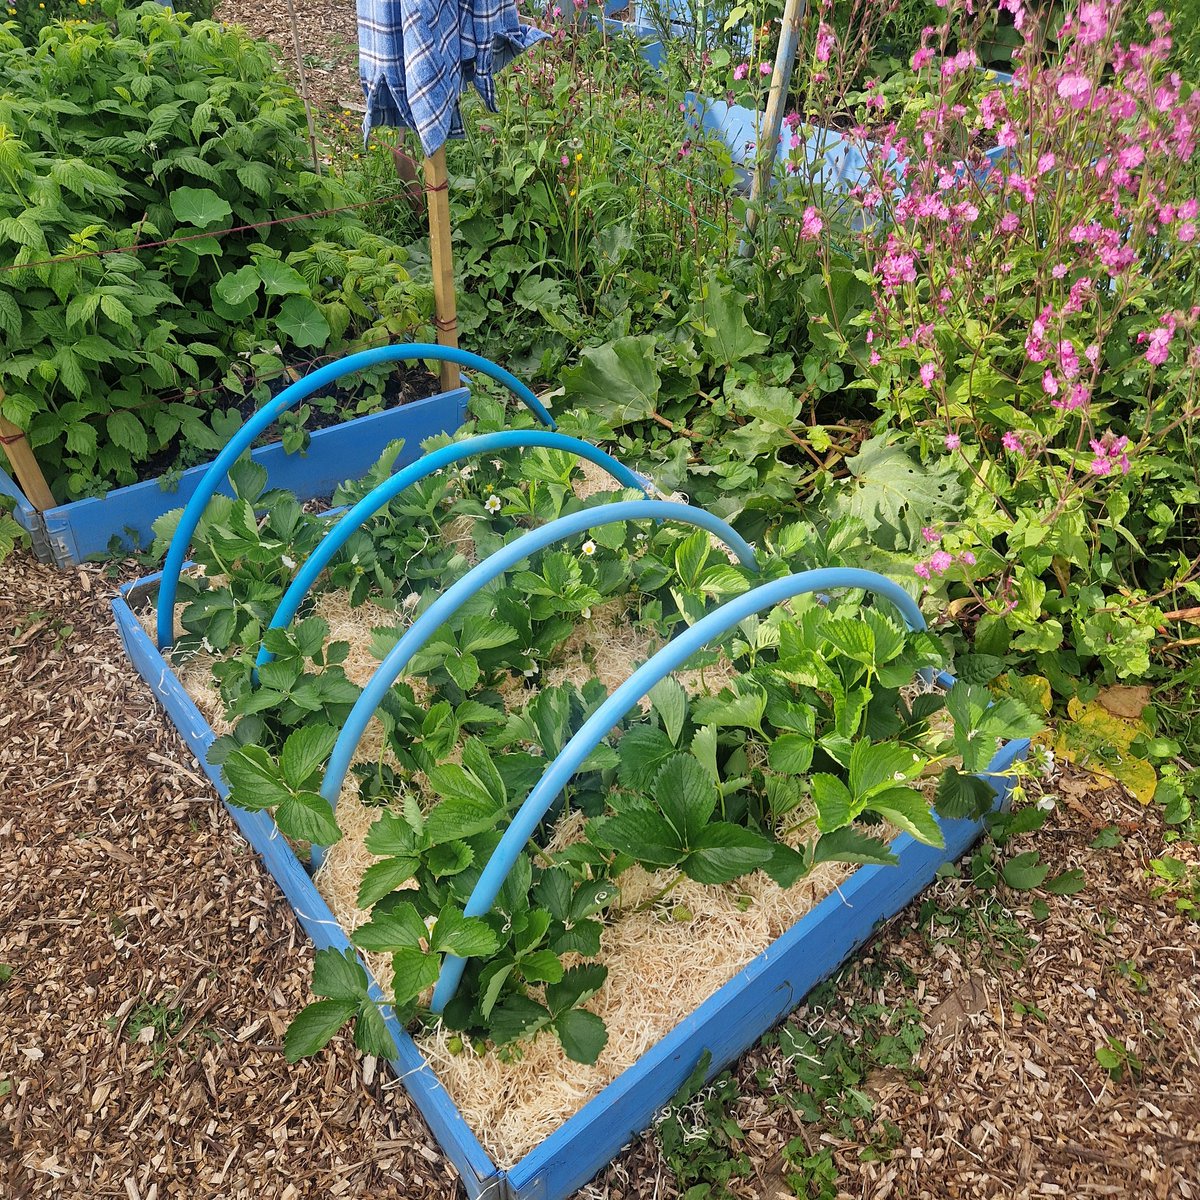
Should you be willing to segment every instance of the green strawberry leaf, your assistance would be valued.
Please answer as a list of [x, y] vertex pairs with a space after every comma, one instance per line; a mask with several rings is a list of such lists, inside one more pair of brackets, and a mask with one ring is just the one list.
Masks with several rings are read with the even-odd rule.
[[308, 1004], [293, 1020], [286, 1031], [284, 1042], [285, 1057], [290, 1064], [321, 1050], [359, 1011], [359, 1001], [352, 999], [329, 999]]

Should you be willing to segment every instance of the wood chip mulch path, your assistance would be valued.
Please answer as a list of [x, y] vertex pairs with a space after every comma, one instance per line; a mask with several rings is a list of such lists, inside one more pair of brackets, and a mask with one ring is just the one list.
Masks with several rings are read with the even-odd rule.
[[[0, 1197], [190, 1198], [446, 1198], [456, 1195], [452, 1171], [398, 1086], [344, 1043], [304, 1065], [288, 1066], [279, 1048], [285, 1024], [306, 998], [311, 950], [290, 911], [124, 656], [107, 605], [118, 581], [99, 567], [55, 572], [19, 554], [0, 567]], [[840, 1197], [1128, 1197], [1200, 1199], [1200, 927], [1151, 894], [1145, 865], [1165, 849], [1159, 813], [1071, 777], [1045, 830], [1030, 839], [1056, 872], [1083, 865], [1088, 885], [1073, 897], [1043, 896], [1050, 915], [1035, 920], [1029, 894], [999, 888], [984, 918], [975, 893], [958, 880], [942, 880], [886, 928], [846, 977], [836, 1005], [797, 1016], [810, 1025], [844, 1029], [852, 1003], [915, 1004], [927, 1033], [913, 1077], [882, 1070], [862, 1085], [875, 1102], [872, 1123], [893, 1122], [900, 1134], [886, 1161], [861, 1161], [862, 1130], [801, 1124], [781, 1094], [788, 1069], [775, 1048], [759, 1048], [736, 1067], [743, 1093], [735, 1107], [752, 1173], [732, 1186], [743, 1197], [791, 1196], [781, 1147], [796, 1136], [834, 1151]], [[584, 1191], [590, 1197], [669, 1200], [679, 1190], [648, 1135]], [[1141, 1072], [1116, 1083], [1099, 1067], [1094, 1052], [1111, 1036], [1138, 1058]], [[1091, 849], [1097, 830], [1118, 828], [1119, 846]], [[1170, 853], [1195, 859], [1195, 848], [1174, 845]]]
[[280, 1049], [285, 1024], [308, 996], [311, 948], [293, 915], [123, 653], [108, 606], [117, 582], [96, 567], [57, 572], [20, 555], [0, 567], [0, 959], [13, 973], [0, 987], [0, 1198], [54, 1196], [162, 1200], [167, 1197], [300, 1200], [307, 1197], [446, 1198], [452, 1173], [425, 1127], [388, 1077], [346, 1046], [300, 1066], [288, 1066]]

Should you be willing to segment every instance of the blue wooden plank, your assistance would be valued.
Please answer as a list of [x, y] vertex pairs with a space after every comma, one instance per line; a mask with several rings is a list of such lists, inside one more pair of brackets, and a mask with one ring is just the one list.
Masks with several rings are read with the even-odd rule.
[[[397, 465], [405, 465], [420, 455], [420, 441], [435, 434], [455, 431], [465, 419], [468, 390], [464, 387], [312, 433], [307, 454], [287, 454], [279, 442], [253, 450], [252, 457], [267, 468], [270, 487], [288, 489], [304, 500], [329, 495], [340, 482], [364, 475], [390, 441], [403, 437], [406, 443]], [[164, 490], [156, 479], [109, 492], [106, 496], [81, 500], [52, 509], [43, 514], [55, 563], [61, 566], [73, 565], [91, 556], [105, 555], [114, 535], [125, 546], [150, 543], [153, 522], [164, 513], [183, 506], [199, 484], [208, 466], [203, 464], [182, 473], [175, 490]]]
[[12, 516], [31, 536], [40, 526], [38, 512], [30, 503], [19, 486], [4, 470], [0, 468], [0, 496], [5, 496], [15, 500]]
[[[895, 866], [864, 866], [774, 943], [508, 1172], [509, 1195], [515, 1200], [562, 1200], [588, 1180], [652, 1122], [655, 1114], [691, 1074], [706, 1049], [712, 1056], [710, 1078], [748, 1049], [871, 936], [878, 924], [898, 912], [932, 880], [939, 866], [960, 857], [982, 835], [983, 822], [941, 821], [946, 847], [938, 850], [902, 834], [891, 846], [901, 861]], [[988, 767], [991, 772], [1003, 771], [1029, 748], [1027, 740], [1010, 743]], [[996, 803], [1004, 803], [1008, 789], [1007, 781], [996, 781], [1001, 791]]]
[[[127, 600], [146, 592], [158, 577], [154, 576], [124, 586], [112, 605], [120, 635], [132, 662], [158, 698], [209, 776], [241, 832], [258, 853], [316, 947], [343, 950], [353, 947], [292, 849], [268, 814], [234, 808], [226, 802], [228, 791], [218, 768], [206, 763], [206, 752], [215, 734], [138, 621]], [[384, 1020], [398, 1047], [398, 1057], [390, 1063], [445, 1152], [458, 1171], [471, 1200], [498, 1200], [503, 1194], [503, 1178], [466, 1123], [412, 1039], [389, 1011]], [[368, 970], [373, 998], [382, 1001], [384, 995]]]

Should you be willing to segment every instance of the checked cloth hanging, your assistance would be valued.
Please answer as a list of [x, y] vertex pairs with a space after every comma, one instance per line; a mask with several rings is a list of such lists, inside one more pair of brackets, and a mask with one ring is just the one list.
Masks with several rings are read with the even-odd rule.
[[461, 137], [464, 133], [459, 106], [460, 92], [473, 83], [490, 111], [496, 111], [494, 75], [521, 53], [548, 35], [519, 21], [515, 0], [357, 0], [361, 79], [365, 90], [367, 111], [363, 121], [364, 138], [375, 126], [398, 126], [417, 130], [425, 155], [432, 155], [450, 137]]

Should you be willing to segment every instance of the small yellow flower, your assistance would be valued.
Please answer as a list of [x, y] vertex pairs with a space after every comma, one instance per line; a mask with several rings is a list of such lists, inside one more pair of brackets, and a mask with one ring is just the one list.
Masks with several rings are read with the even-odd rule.
[[576, 162], [582, 162], [583, 158], [583, 153], [577, 153], [575, 157]]
[[577, 189], [571, 188], [569, 194], [570, 197], [575, 197], [577, 193]]

